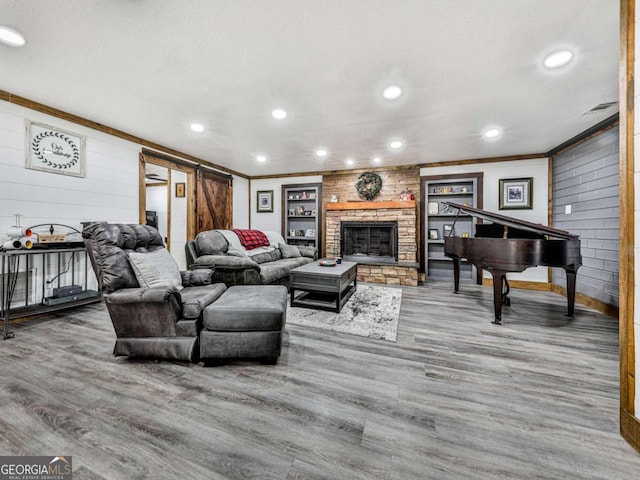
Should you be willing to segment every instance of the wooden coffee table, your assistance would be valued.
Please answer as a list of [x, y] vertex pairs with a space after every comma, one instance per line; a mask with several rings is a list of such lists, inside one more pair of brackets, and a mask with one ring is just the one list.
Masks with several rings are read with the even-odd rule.
[[[321, 266], [317, 261], [290, 270], [290, 306], [332, 310], [339, 312], [357, 288], [357, 263], [345, 261], [334, 266]], [[304, 292], [296, 297], [295, 291]]]

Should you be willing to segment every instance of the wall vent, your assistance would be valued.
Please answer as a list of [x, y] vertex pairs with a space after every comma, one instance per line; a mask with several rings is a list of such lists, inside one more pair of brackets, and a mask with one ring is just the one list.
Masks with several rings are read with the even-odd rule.
[[583, 113], [583, 115], [587, 115], [596, 113], [600, 113], [600, 112], [609, 108], [617, 104], [619, 102], [608, 102], [606, 103], [602, 103]]

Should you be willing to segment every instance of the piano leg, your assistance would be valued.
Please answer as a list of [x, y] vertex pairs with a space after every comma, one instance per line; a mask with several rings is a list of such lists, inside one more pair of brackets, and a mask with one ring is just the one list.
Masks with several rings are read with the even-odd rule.
[[454, 293], [458, 293], [459, 289], [460, 269], [460, 259], [457, 257], [452, 257], [453, 262], [454, 284]]
[[503, 280], [503, 287], [502, 298], [502, 302], [504, 306], [510, 306], [510, 298], [507, 296], [510, 292], [510, 287], [508, 283], [508, 281], [506, 277], [506, 273], [502, 276]]
[[567, 294], [568, 312], [567, 316], [572, 317], [574, 316], [575, 292], [576, 281], [577, 269], [569, 268], [565, 268], [566, 275], [567, 281]]
[[493, 277], [494, 310], [495, 316], [495, 320], [491, 323], [497, 324], [501, 324], [502, 298], [503, 288], [503, 279], [507, 273], [499, 270], [489, 270]]

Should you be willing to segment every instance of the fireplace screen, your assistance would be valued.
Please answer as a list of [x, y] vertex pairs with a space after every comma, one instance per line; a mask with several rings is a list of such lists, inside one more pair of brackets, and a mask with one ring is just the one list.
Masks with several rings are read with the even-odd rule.
[[344, 259], [364, 263], [396, 263], [398, 259], [397, 251], [398, 241], [397, 222], [391, 221], [387, 222], [341, 222], [341, 254]]

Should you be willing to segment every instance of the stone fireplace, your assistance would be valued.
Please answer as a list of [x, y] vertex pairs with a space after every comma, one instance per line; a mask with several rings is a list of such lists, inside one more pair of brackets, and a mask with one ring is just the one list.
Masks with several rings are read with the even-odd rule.
[[[416, 209], [416, 201], [373, 201], [363, 202], [325, 203], [325, 254], [329, 259], [343, 255], [345, 259], [358, 262], [357, 281], [398, 285], [417, 286], [418, 281]], [[350, 250], [344, 246], [351, 240], [356, 245]], [[344, 226], [351, 227], [351, 232], [342, 230]]]
[[340, 252], [343, 259], [360, 263], [382, 263], [395, 264], [398, 260], [397, 250], [398, 246], [398, 230], [396, 221], [368, 222], [370, 221], [340, 221]]

